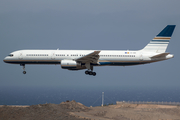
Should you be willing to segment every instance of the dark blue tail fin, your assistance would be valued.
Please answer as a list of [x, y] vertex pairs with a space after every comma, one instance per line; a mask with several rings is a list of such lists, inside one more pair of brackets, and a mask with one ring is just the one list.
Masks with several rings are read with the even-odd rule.
[[174, 30], [176, 25], [167, 25], [155, 38], [151, 40], [149, 44], [142, 49], [144, 51], [150, 52], [163, 53], [166, 51], [168, 45]]
[[155, 37], [171, 37], [173, 32], [176, 25], [168, 25]]

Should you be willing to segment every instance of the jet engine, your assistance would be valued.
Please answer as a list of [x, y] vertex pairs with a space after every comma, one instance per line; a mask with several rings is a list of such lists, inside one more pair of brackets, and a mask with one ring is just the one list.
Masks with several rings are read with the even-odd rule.
[[61, 68], [63, 69], [76, 70], [81, 69], [82, 68], [81, 63], [77, 63], [76, 61], [70, 60], [61, 60]]

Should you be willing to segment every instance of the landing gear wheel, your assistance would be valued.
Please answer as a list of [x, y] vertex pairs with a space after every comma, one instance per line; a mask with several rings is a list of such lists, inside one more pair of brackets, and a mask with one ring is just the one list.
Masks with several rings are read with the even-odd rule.
[[26, 74], [25, 68], [25, 64], [20, 64], [20, 66], [23, 66], [23, 74]]
[[93, 75], [93, 72], [89, 72], [89, 75]]
[[86, 76], [87, 75], [91, 75], [96, 76], [96, 72], [88, 71], [89, 70], [85, 71]]
[[96, 76], [96, 72], [93, 72], [93, 76]]
[[89, 71], [85, 71], [85, 74], [88, 75], [89, 73]]
[[23, 74], [26, 74], [26, 71], [23, 71]]

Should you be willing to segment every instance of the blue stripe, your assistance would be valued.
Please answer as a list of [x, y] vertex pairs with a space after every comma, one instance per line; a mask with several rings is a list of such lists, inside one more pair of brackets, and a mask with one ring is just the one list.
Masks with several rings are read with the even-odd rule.
[[[100, 62], [99, 61], [100, 65], [113, 65], [111, 66], [115, 65], [114, 66], [118, 65], [120, 66], [124, 66], [127, 65], [125, 66], [132, 65], [145, 64], [146, 64], [146, 62]], [[150, 62], [147, 62], [147, 64], [148, 63]]]
[[169, 42], [171, 40], [152, 40], [150, 41], [157, 42]]

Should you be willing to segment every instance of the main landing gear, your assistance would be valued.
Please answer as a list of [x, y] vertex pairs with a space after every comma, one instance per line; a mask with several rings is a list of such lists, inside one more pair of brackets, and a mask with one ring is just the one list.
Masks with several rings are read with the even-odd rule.
[[91, 63], [89, 62], [88, 61], [85, 65], [88, 70], [86, 71], [85, 72], [86, 75], [91, 75], [96, 76], [96, 72], [93, 72], [93, 66], [89, 64]]
[[89, 70], [85, 71], [86, 76], [87, 75], [91, 75], [96, 76], [96, 72], [88, 71]]
[[20, 66], [23, 66], [23, 74], [26, 74], [25, 68], [25, 64], [20, 64]]

